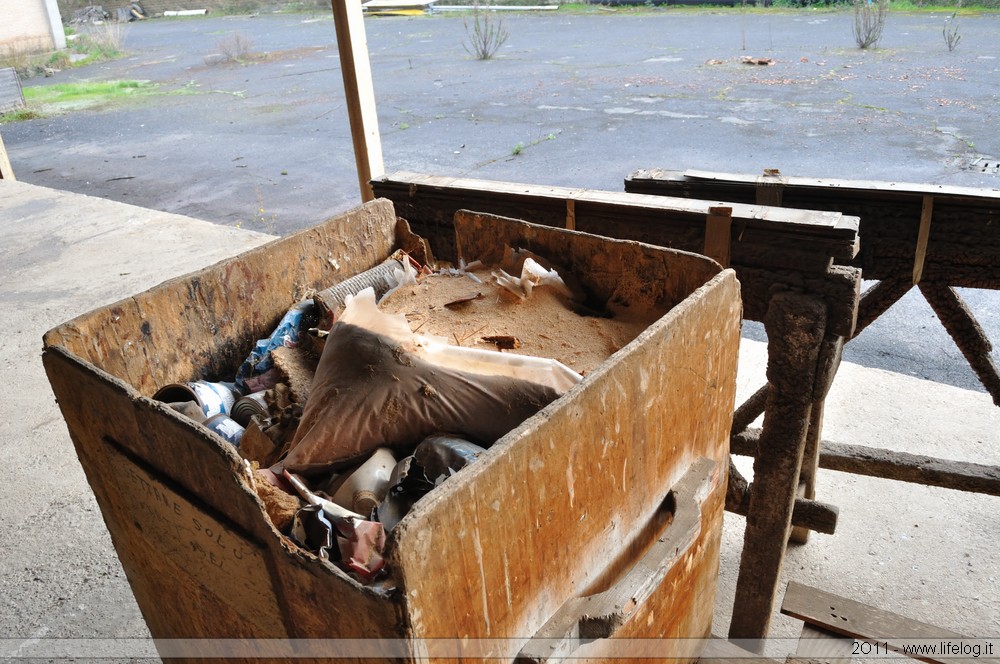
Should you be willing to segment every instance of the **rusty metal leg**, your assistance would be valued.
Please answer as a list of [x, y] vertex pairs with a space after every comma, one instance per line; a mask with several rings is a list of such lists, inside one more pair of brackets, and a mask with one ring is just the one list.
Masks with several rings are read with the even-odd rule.
[[[841, 360], [844, 342], [843, 336], [828, 335], [820, 348], [810, 421], [799, 479], [799, 497], [811, 500], [815, 499], [815, 486], [821, 448], [825, 400], [832, 384]], [[810, 529], [794, 526], [789, 541], [799, 544], [806, 544], [809, 538]]]
[[1000, 406], [1000, 372], [991, 357], [992, 345], [989, 339], [965, 303], [954, 289], [942, 282], [921, 282], [918, 287], [992, 398], [995, 405]]
[[[821, 344], [825, 335], [827, 309], [820, 300], [796, 293], [778, 293], [771, 299], [765, 319], [768, 342], [768, 374], [769, 390], [763, 425], [754, 466], [754, 474], [733, 614], [729, 632], [730, 639], [761, 640], [767, 634], [778, 589], [781, 568], [791, 528], [791, 519], [797, 491], [800, 470], [814, 397], [815, 380]], [[763, 642], [759, 641], [757, 651], [762, 650]]]

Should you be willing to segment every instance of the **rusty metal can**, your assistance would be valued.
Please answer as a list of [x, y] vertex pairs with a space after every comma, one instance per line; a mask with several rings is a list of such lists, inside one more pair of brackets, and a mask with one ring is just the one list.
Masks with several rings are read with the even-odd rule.
[[264, 397], [265, 392], [261, 391], [248, 395], [242, 397], [235, 402], [230, 411], [230, 416], [242, 426], [246, 427], [254, 415], [261, 414], [266, 415], [268, 412], [268, 405]]

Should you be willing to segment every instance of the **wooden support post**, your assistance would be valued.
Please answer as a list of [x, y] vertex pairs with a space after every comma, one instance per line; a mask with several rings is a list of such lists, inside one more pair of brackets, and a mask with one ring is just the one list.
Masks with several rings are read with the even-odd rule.
[[709, 207], [709, 213], [706, 220], [706, 228], [704, 248], [704, 254], [720, 263], [724, 267], [729, 267], [730, 263], [732, 219], [733, 207]]
[[759, 652], [769, 628], [788, 539], [811, 412], [820, 346], [825, 336], [827, 312], [822, 301], [802, 294], [784, 292], [772, 296], [764, 322], [768, 338], [768, 368], [769, 392], [763, 427], [754, 464], [754, 475], [729, 638], [757, 640]]
[[12, 181], [16, 179], [13, 172], [8, 156], [8, 155], [1, 136], [0, 137], [0, 179]]
[[862, 295], [859, 303], [857, 321], [852, 338], [859, 334], [907, 293], [912, 288], [912, 284], [902, 279], [884, 279], [867, 289]]
[[755, 200], [758, 205], [762, 205], [779, 207], [782, 206], [783, 194], [783, 190], [785, 183], [785, 179], [781, 177], [779, 169], [770, 169], [764, 169], [763, 175], [758, 178], [756, 182], [755, 193]]
[[912, 284], [918, 284], [921, 279], [926, 255], [933, 212], [934, 197], [930, 195], [924, 195], [922, 198], [922, 204], [920, 222], [916, 247], [914, 264], [912, 276]]
[[820, 462], [822, 468], [854, 474], [871, 476], [994, 496], [1000, 496], [1000, 466], [996, 466], [941, 459], [927, 456], [857, 445], [824, 442]]
[[[853, 474], [875, 477], [988, 495], [1000, 496], [1000, 466], [996, 466], [949, 460], [859, 445], [822, 441], [819, 461], [820, 468]], [[760, 433], [759, 429], [749, 429], [730, 438], [730, 450], [734, 455], [753, 456], [756, 452]]]
[[346, 101], [362, 201], [366, 202], [375, 199], [370, 181], [385, 174], [369, 57], [364, 27], [361, 0], [332, 0], [332, 9], [336, 32]]
[[766, 383], [760, 388], [737, 408], [734, 414], [731, 434], [737, 434], [743, 432], [755, 420], [763, 413], [767, 402], [768, 386]]
[[[825, 534], [834, 534], [839, 520], [839, 510], [836, 506], [818, 501], [801, 498], [796, 498], [792, 513], [792, 522], [793, 528], [819, 532]], [[742, 487], [732, 485], [732, 474], [730, 480], [730, 486], [727, 486], [726, 511], [736, 514], [747, 516], [750, 491], [744, 478]]]
[[991, 356], [992, 345], [989, 339], [965, 303], [954, 289], [944, 283], [936, 282], [923, 282], [918, 287], [992, 398], [995, 405], [1000, 406], [1000, 373]]
[[566, 223], [565, 227], [570, 230], [576, 230], [576, 224], [575, 199], [571, 198], [566, 198]]
[[[810, 421], [800, 474], [801, 499], [815, 500], [816, 477], [819, 467], [819, 458], [822, 439], [822, 432], [826, 398], [841, 360], [844, 343], [844, 337], [836, 335], [827, 335], [820, 348]], [[798, 544], [807, 544], [810, 530], [806, 528], [794, 527], [791, 536], [791, 541]]]

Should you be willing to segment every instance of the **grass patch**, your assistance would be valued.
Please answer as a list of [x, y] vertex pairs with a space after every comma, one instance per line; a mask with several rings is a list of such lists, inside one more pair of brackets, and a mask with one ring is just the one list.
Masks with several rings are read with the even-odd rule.
[[123, 80], [119, 81], [84, 82], [60, 84], [45, 86], [33, 86], [24, 88], [25, 101], [29, 105], [28, 109], [44, 115], [48, 115], [77, 110], [105, 107], [127, 100], [151, 95], [157, 92], [158, 86], [147, 81]]
[[40, 112], [34, 109], [26, 108], [22, 108], [0, 115], [0, 124], [4, 124], [41, 118], [44, 117]]

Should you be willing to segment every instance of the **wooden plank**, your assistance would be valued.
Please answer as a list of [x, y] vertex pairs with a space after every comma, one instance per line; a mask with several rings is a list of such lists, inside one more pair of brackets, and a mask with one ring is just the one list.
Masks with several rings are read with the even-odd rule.
[[730, 255], [732, 240], [732, 207], [714, 206], [709, 208], [709, 213], [706, 219], [706, 227], [704, 247], [704, 254], [717, 261], [724, 267], [730, 267]]
[[777, 660], [770, 659], [742, 648], [727, 639], [713, 635], [706, 643], [699, 660], [699, 664], [733, 664], [734, 660], [738, 660], [742, 662], [752, 661], [758, 664], [779, 664]]
[[966, 462], [946, 460], [927, 456], [886, 450], [856, 445], [841, 444], [824, 441], [819, 463], [822, 468], [855, 474], [871, 476], [988, 495], [1000, 496], [1000, 467]]
[[[934, 184], [865, 180], [858, 180], [788, 176], [784, 179], [788, 187], [810, 187], [827, 189], [842, 190], [846, 192], [875, 190], [880, 192], [910, 194], [921, 198], [926, 195], [963, 197], [1000, 199], [1000, 189], [994, 189]], [[752, 175], [703, 171], [694, 169], [683, 170], [683, 177], [698, 180], [718, 181], [745, 184], [756, 184], [758, 176]]]
[[930, 195], [924, 195], [922, 199], [922, 206], [918, 232], [913, 271], [912, 284], [918, 284], [921, 279], [926, 256], [934, 204], [934, 197]]
[[384, 166], [367, 43], [363, 20], [363, 12], [360, 0], [334, 0], [332, 4], [345, 96], [347, 105], [362, 201], [366, 202], [375, 199], [370, 183], [373, 178], [384, 175]]
[[[1000, 467], [938, 458], [859, 445], [823, 441], [819, 461], [819, 468], [843, 472], [989, 495], [1000, 495]], [[731, 437], [730, 448], [734, 455], [755, 456], [761, 430], [750, 428]]]
[[[474, 179], [398, 172], [385, 176], [383, 184], [393, 183], [447, 189], [480, 194], [487, 198], [497, 195], [514, 195], [563, 200], [574, 197], [578, 202], [613, 205], [626, 205], [640, 209], [672, 211], [704, 217], [711, 207], [718, 205], [715, 201], [667, 197], [648, 194], [638, 194]], [[734, 219], [747, 222], [749, 226], [768, 227], [775, 224], [788, 230], [834, 238], [846, 237], [853, 241], [857, 225], [849, 217], [836, 212], [805, 210], [741, 204], [732, 206]]]
[[794, 655], [790, 657], [786, 664], [793, 660], [809, 662], [813, 664], [850, 664], [853, 658], [854, 640], [833, 633], [813, 626], [804, 622]]
[[3, 142], [2, 135], [0, 135], [0, 180], [8, 180], [12, 181], [16, 180], [5, 146]]
[[[904, 645], [909, 645], [914, 640], [961, 640], [966, 637], [952, 631], [914, 620], [792, 581], [787, 586], [780, 613], [793, 617], [831, 632], [856, 639], [884, 644], [890, 652], [902, 653]], [[978, 664], [982, 660], [972, 657], [953, 657], [937, 658], [925, 655], [918, 656], [910, 655], [914, 659], [935, 664]]]
[[[641, 234], [672, 233], [677, 241], [660, 245], [699, 251], [703, 248], [705, 216], [717, 202], [641, 194], [631, 194], [415, 174], [399, 172], [372, 183], [377, 194], [394, 200], [400, 214], [416, 224], [447, 225], [456, 209], [463, 208], [516, 217], [547, 225], [565, 227], [566, 200], [573, 198], [576, 229], [621, 238], [621, 233], [606, 232], [608, 224], [616, 224]], [[850, 259], [856, 255], [859, 218], [835, 213], [733, 204], [733, 220], [740, 230], [740, 246], [772, 248], [776, 259], [793, 252], [812, 260], [816, 271], [824, 271], [829, 258]]]

